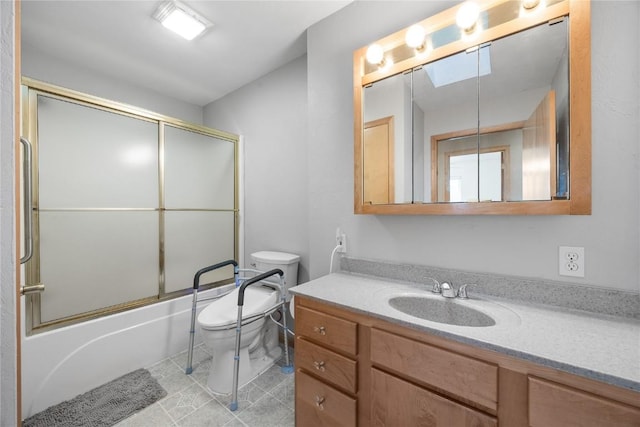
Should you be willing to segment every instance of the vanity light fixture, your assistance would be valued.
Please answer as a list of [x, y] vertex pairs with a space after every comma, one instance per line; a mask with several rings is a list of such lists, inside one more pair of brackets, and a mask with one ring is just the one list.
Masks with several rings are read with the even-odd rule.
[[378, 65], [379, 68], [383, 68], [386, 64], [384, 56], [384, 51], [382, 47], [378, 44], [373, 44], [368, 47], [366, 54], [366, 58], [367, 62], [373, 65]]
[[167, 2], [161, 4], [152, 16], [159, 21], [163, 26], [176, 33], [187, 40], [192, 40], [200, 35], [207, 29], [213, 25], [211, 22], [187, 6], [183, 3], [174, 0]]
[[480, 14], [480, 7], [476, 2], [468, 0], [462, 3], [456, 14], [456, 24], [465, 32], [469, 34], [475, 31], [477, 22]]
[[405, 41], [408, 46], [414, 49], [419, 52], [425, 51], [426, 43], [426, 32], [422, 26], [416, 24], [411, 26], [407, 31], [405, 37]]

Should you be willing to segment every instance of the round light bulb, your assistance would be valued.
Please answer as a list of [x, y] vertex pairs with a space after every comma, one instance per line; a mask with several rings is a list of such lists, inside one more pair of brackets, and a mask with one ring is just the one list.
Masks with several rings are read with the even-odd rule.
[[522, 3], [522, 7], [527, 10], [533, 9], [537, 7], [540, 2], [540, 0], [523, 0]]
[[417, 49], [424, 47], [426, 33], [423, 27], [419, 25], [412, 25], [407, 31], [405, 37], [405, 41], [408, 46], [412, 48]]
[[472, 1], [465, 1], [460, 7], [456, 15], [456, 22], [459, 27], [466, 31], [469, 31], [473, 29], [479, 17], [480, 11], [479, 5]]
[[373, 44], [368, 47], [366, 54], [366, 60], [371, 64], [376, 65], [380, 65], [384, 60], [384, 50], [379, 44]]

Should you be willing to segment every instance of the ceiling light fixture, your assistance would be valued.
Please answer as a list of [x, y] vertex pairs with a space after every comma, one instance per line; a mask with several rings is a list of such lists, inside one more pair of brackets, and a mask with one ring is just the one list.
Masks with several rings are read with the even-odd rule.
[[156, 19], [165, 27], [178, 34], [187, 40], [193, 40], [214, 24], [184, 4], [178, 1], [170, 1], [161, 4], [156, 11], [153, 16]]

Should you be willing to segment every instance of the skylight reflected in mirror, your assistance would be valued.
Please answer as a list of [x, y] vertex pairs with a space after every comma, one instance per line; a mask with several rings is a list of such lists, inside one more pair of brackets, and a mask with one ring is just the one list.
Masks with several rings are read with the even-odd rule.
[[440, 60], [428, 64], [423, 68], [426, 72], [435, 88], [490, 74], [491, 70], [490, 49], [484, 48], [479, 50], [479, 56], [469, 54], [469, 52], [462, 52]]

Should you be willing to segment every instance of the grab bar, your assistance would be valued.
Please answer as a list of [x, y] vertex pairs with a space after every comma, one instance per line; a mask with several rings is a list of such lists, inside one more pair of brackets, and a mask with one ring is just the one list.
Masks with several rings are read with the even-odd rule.
[[188, 350], [187, 365], [185, 371], [187, 375], [191, 374], [193, 370], [192, 368], [192, 364], [194, 341], [196, 316], [197, 304], [197, 295], [199, 288], [200, 277], [204, 274], [211, 271], [230, 265], [234, 265], [234, 279], [237, 286], [238, 282], [238, 270], [239, 272], [238, 263], [234, 260], [227, 260], [201, 269], [194, 274], [193, 289], [193, 295], [191, 319], [190, 326], [189, 345]]
[[20, 264], [26, 263], [33, 256], [33, 244], [32, 197], [32, 149], [31, 144], [25, 137], [20, 137], [20, 141], [24, 148], [23, 163], [23, 175], [24, 191], [23, 204], [24, 226], [25, 248], [25, 255], [20, 258]]
[[193, 289], [197, 290], [199, 287], [199, 281], [201, 276], [206, 273], [223, 267], [229, 265], [234, 265], [234, 275], [237, 275], [238, 263], [234, 260], [227, 260], [201, 269], [197, 271], [194, 277]]
[[242, 320], [242, 311], [244, 303], [244, 295], [246, 288], [265, 279], [274, 275], [278, 275], [280, 280], [280, 292], [281, 300], [280, 304], [283, 310], [284, 336], [284, 340], [286, 365], [282, 368], [283, 372], [290, 373], [294, 371], [290, 364], [288, 348], [288, 336], [286, 332], [286, 299], [284, 283], [284, 272], [280, 269], [273, 269], [245, 281], [240, 287], [238, 295], [238, 312], [236, 326], [236, 337], [234, 363], [233, 381], [232, 388], [232, 397], [229, 410], [233, 411], [237, 410], [238, 406], [237, 396], [238, 392], [238, 382], [240, 362], [240, 351]]

